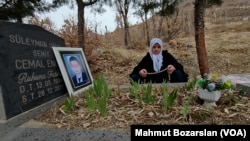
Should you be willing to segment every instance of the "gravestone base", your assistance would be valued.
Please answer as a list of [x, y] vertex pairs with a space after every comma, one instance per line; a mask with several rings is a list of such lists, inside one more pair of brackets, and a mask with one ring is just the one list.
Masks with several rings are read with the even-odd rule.
[[54, 106], [58, 104], [61, 104], [67, 97], [68, 99], [68, 95], [64, 95], [62, 96], [57, 98], [50, 101], [25, 112], [11, 118], [6, 120], [0, 120], [0, 136], [4, 136], [7, 133], [20, 125], [21, 125], [26, 122], [32, 119], [36, 116], [44, 112]]
[[243, 90], [242, 91], [246, 97], [247, 96], [250, 97], [250, 83], [238, 83], [240, 84], [236, 84], [236, 88], [239, 90]]

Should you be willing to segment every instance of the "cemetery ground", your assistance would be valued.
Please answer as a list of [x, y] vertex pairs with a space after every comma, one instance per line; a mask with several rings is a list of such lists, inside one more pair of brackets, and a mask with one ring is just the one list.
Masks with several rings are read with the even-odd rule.
[[[105, 47], [99, 47], [98, 50], [94, 50], [95, 54], [91, 55], [89, 65], [94, 79], [98, 78], [99, 74], [103, 74], [104, 78], [103, 85], [116, 86], [109, 89], [111, 90], [105, 106], [105, 101], [102, 105], [88, 103], [86, 96], [88, 92], [85, 92], [68, 101], [74, 102], [72, 112], [68, 115], [65, 110], [65, 102], [53, 107], [33, 119], [39, 122], [46, 123], [51, 128], [74, 129], [82, 129], [86, 130], [90, 129], [119, 130], [130, 130], [130, 125], [135, 124], [207, 124], [211, 125], [232, 124], [250, 124], [250, 98], [241, 93], [236, 89], [228, 91], [222, 91], [222, 95], [217, 104], [219, 106], [212, 108], [206, 108], [202, 106], [202, 102], [197, 95], [197, 88], [192, 86], [192, 80], [199, 75], [199, 71], [194, 35], [187, 37], [180, 37], [176, 39], [180, 46], [176, 49], [171, 47], [164, 43], [164, 48], [174, 55], [183, 65], [185, 70], [189, 75], [190, 80], [186, 85], [175, 87], [167, 87], [163, 85], [152, 86], [150, 93], [155, 96], [148, 96], [148, 98], [140, 99], [147, 92], [147, 88], [150, 89], [150, 85], [146, 85], [142, 88], [135, 88], [136, 94], [129, 88], [118, 87], [125, 84], [130, 85], [128, 76], [132, 69], [145, 54], [148, 50], [147, 46], [143, 50], [135, 49], [126, 49], [113, 46]], [[222, 75], [250, 73], [250, 23], [235, 23], [226, 25], [206, 25], [205, 36], [206, 47], [210, 72], [217, 73]], [[162, 95], [166, 92], [168, 94], [176, 92], [176, 97], [172, 103], [166, 101]], [[167, 88], [164, 93], [161, 88]], [[93, 108], [93, 104], [100, 108]]]

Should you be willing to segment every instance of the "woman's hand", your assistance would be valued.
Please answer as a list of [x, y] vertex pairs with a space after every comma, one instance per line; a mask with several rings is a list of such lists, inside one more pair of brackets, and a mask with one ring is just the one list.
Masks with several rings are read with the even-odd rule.
[[141, 69], [139, 72], [139, 73], [142, 77], [146, 77], [147, 75], [147, 70], [145, 69]]
[[167, 67], [167, 71], [169, 75], [173, 73], [176, 69], [173, 65], [168, 65]]

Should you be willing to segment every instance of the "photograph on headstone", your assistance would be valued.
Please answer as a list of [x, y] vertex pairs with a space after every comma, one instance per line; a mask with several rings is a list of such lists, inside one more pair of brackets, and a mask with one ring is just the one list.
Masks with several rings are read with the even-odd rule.
[[65, 54], [61, 52], [62, 57], [63, 55], [64, 62], [63, 60], [65, 67], [66, 65], [68, 75], [71, 77], [71, 84], [74, 90], [75, 90], [91, 83], [88, 71], [86, 70], [86, 66], [82, 59], [84, 59], [83, 58], [80, 53], [81, 52], [74, 54], [69, 54], [65, 53]]
[[87, 89], [91, 86], [93, 85], [93, 80], [92, 75], [87, 62], [83, 51], [82, 48], [73, 48], [57, 47], [53, 47], [53, 50], [58, 64], [64, 80], [69, 94], [72, 95], [77, 95]]
[[0, 119], [8, 119], [25, 112], [38, 106], [61, 96], [67, 95], [67, 91], [66, 86], [63, 80], [62, 75], [56, 61], [53, 51], [52, 46], [65, 46], [64, 39], [50, 32], [39, 26], [26, 24], [7, 22], [0, 21], [0, 26], [0, 78]]

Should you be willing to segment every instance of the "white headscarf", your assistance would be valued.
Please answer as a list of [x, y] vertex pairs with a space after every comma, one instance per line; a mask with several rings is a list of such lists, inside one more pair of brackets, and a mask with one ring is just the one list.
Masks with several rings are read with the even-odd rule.
[[[159, 72], [162, 66], [163, 58], [162, 54], [162, 50], [163, 44], [161, 39], [157, 38], [153, 38], [150, 42], [149, 52], [151, 57], [153, 61], [153, 66], [155, 71], [158, 72]], [[153, 46], [157, 43], [161, 46], [161, 50], [159, 54], [158, 55], [154, 55], [152, 52], [152, 50]]]

